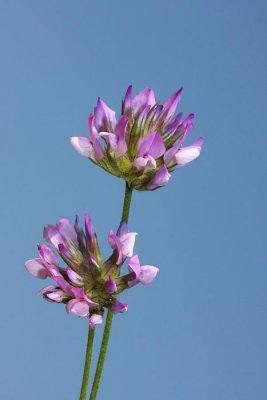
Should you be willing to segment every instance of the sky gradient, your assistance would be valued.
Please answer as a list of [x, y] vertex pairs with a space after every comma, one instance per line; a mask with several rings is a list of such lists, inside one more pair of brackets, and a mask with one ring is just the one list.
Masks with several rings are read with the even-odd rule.
[[[267, 341], [266, 302], [267, 270], [266, 241], [266, 161], [267, 143], [266, 120], [267, 86], [266, 25], [267, 1], [168, 0], [164, 2], [155, 0], [115, 1], [0, 1], [0, 106], [1, 246], [2, 315], [0, 375], [0, 398], [6, 400], [77, 399], [80, 388], [87, 333], [87, 320], [65, 315], [64, 306], [45, 302], [35, 294], [44, 284], [25, 272], [24, 261], [37, 255], [36, 244], [42, 242], [42, 230], [45, 223], [56, 223], [62, 216], [72, 219], [87, 212], [91, 215], [104, 253], [108, 252], [107, 237], [109, 229], [116, 229], [120, 219], [124, 188], [123, 181], [109, 175], [76, 153], [69, 144], [69, 136], [87, 136], [86, 118], [100, 96], [119, 114], [122, 97], [128, 85], [133, 84], [135, 92], [147, 86], [153, 87], [158, 100], [163, 101], [182, 85], [184, 89], [179, 111], [196, 113], [195, 126], [187, 143], [200, 136], [207, 138], [201, 157], [185, 168], [175, 171], [167, 187], [150, 193], [134, 193], [129, 224], [132, 231], [138, 232], [136, 247], [142, 264], [158, 265], [160, 273], [149, 287], [139, 286], [123, 294], [122, 298], [129, 303], [128, 312], [115, 317], [103, 378], [98, 400], [179, 400], [266, 400]], [[97, 327], [97, 337], [101, 336], [103, 328]]]

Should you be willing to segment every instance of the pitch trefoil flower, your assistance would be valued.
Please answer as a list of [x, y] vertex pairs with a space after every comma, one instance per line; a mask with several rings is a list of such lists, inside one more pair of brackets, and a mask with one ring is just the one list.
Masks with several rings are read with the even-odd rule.
[[[55, 282], [38, 291], [43, 298], [50, 302], [65, 304], [67, 313], [72, 313], [80, 317], [89, 317], [89, 323], [91, 327], [102, 323], [105, 307], [115, 314], [127, 311], [128, 305], [118, 300], [117, 295], [140, 282], [147, 285], [154, 279], [158, 272], [158, 268], [150, 265], [140, 266], [138, 256], [133, 254], [136, 233], [129, 231], [125, 222], [121, 224], [116, 234], [110, 229], [108, 240], [113, 251], [110, 257], [104, 262], [100, 253], [97, 238], [90, 218], [86, 213], [85, 218], [85, 227], [84, 231], [77, 216], [74, 225], [68, 219], [62, 219], [55, 225], [46, 225], [44, 229], [44, 237], [46, 244], [38, 245], [39, 257], [25, 262], [26, 269], [35, 277], [41, 279], [52, 278]], [[127, 259], [129, 272], [125, 275], [121, 275], [122, 266]], [[59, 256], [67, 266], [63, 269], [59, 263]], [[51, 245], [56, 249], [52, 250]]]
[[103, 100], [99, 98], [93, 114], [88, 116], [89, 132], [89, 138], [83, 137], [74, 137], [70, 139], [72, 146], [82, 155], [86, 157], [110, 173], [125, 180], [130, 186], [138, 190], [154, 190], [166, 184], [170, 178], [170, 172], [177, 168], [184, 166], [197, 158], [200, 154], [204, 139], [200, 137], [189, 146], [182, 146], [193, 127], [194, 114], [190, 114], [183, 120], [182, 112], [174, 115], [181, 96], [182, 88], [177, 91], [162, 104], [156, 102], [153, 89], [145, 88], [133, 97], [132, 92], [132, 86], [129, 86], [122, 104], [122, 110], [121, 115], [117, 121], [113, 110], [108, 107]]

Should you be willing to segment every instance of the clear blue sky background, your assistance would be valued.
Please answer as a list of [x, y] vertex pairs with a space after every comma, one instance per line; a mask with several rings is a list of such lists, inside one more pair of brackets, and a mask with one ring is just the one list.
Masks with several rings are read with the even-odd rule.
[[24, 272], [24, 261], [37, 255], [35, 244], [42, 241], [42, 228], [45, 223], [54, 223], [63, 216], [73, 219], [77, 212], [82, 216], [86, 210], [91, 214], [104, 252], [108, 250], [106, 240], [109, 228], [116, 229], [121, 214], [123, 182], [107, 174], [73, 151], [68, 141], [69, 136], [87, 134], [86, 117], [100, 95], [118, 112], [124, 91], [131, 82], [137, 91], [146, 86], [154, 87], [158, 99], [163, 100], [183, 84], [184, 90], [180, 110], [197, 114], [190, 140], [202, 135], [207, 139], [201, 157], [189, 166], [174, 173], [168, 186], [155, 192], [134, 194], [130, 224], [132, 230], [139, 232], [137, 247], [142, 263], [160, 266], [160, 275], [150, 287], [139, 286], [121, 296], [129, 303], [129, 312], [115, 318], [99, 400], [137, 400], [265, 400], [267, 395], [267, 353], [266, 293], [267, 279], [266, 232], [266, 159], [267, 145], [266, 116], [267, 58], [266, 1], [217, 0], [69, 1], [0, 0], [0, 62], [1, 220], [1, 319], [0, 398], [4, 400], [78, 399], [87, 333], [87, 320], [65, 315], [64, 306], [46, 303], [35, 294], [44, 284]]

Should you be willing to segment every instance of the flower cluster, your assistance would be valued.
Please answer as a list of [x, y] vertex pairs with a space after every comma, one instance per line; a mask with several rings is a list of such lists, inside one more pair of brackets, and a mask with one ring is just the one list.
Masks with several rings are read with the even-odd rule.
[[[85, 228], [84, 231], [77, 216], [74, 226], [68, 219], [61, 219], [57, 225], [46, 225], [44, 229], [44, 238], [48, 244], [38, 245], [39, 258], [28, 260], [25, 264], [26, 268], [34, 277], [42, 279], [50, 277], [56, 282], [45, 287], [39, 292], [47, 301], [66, 304], [66, 311], [81, 317], [88, 316], [91, 328], [101, 323], [104, 308], [111, 310], [114, 314], [127, 311], [128, 305], [117, 300], [117, 295], [126, 289], [139, 283], [148, 284], [154, 279], [159, 269], [151, 265], [140, 266], [138, 255], [133, 255], [136, 233], [129, 231], [126, 223], [122, 222], [116, 234], [110, 229], [108, 240], [113, 251], [110, 257], [104, 262], [101, 256], [96, 235], [91, 220], [86, 213], [85, 218]], [[121, 268], [127, 258], [129, 274], [121, 275]], [[58, 254], [68, 266], [65, 268], [60, 267]], [[56, 253], [50, 248], [51, 244], [56, 248]]]
[[104, 101], [99, 98], [93, 113], [88, 118], [90, 137], [74, 137], [70, 139], [73, 146], [80, 154], [86, 157], [110, 173], [125, 180], [132, 187], [138, 190], [154, 190], [166, 184], [170, 178], [170, 174], [175, 168], [184, 166], [199, 156], [204, 139], [201, 137], [189, 146], [182, 147], [193, 126], [194, 115], [190, 114], [183, 120], [182, 113], [174, 115], [180, 99], [182, 87], [162, 104], [156, 102], [153, 90], [149, 88], [143, 89], [132, 98], [132, 86], [129, 86], [122, 104], [122, 112], [120, 118], [116, 122], [115, 112], [106, 105]]

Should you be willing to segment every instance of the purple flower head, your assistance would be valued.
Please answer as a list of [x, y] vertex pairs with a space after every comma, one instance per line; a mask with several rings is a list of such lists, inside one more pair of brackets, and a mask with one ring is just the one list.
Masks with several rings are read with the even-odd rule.
[[170, 177], [169, 173], [176, 169], [189, 163], [199, 156], [204, 139], [200, 138], [191, 145], [184, 147], [183, 145], [187, 137], [193, 128], [194, 115], [190, 114], [183, 120], [182, 113], [174, 114], [181, 98], [182, 88], [178, 90], [162, 104], [156, 103], [154, 92], [151, 88], [144, 88], [133, 97], [132, 86], [129, 86], [124, 97], [121, 116], [116, 120], [115, 113], [99, 98], [93, 114], [88, 117], [89, 129], [89, 138], [81, 137], [72, 137], [70, 141], [74, 148], [82, 155], [88, 158], [108, 172], [127, 181], [128, 185], [138, 190], [154, 190], [166, 184]]
[[[117, 295], [138, 282], [150, 283], [152, 275], [158, 271], [157, 267], [147, 266], [141, 267], [137, 256], [133, 256], [134, 245], [136, 236], [136, 232], [130, 232], [125, 222], [121, 223], [116, 233], [110, 231], [108, 240], [113, 251], [111, 255], [106, 261], [102, 259], [99, 249], [96, 234], [89, 215], [85, 214], [85, 224], [83, 229], [77, 216], [74, 224], [66, 219], [62, 219], [55, 225], [46, 225], [44, 229], [44, 238], [48, 244], [38, 245], [39, 257], [26, 261], [25, 266], [28, 272], [35, 277], [41, 279], [51, 278], [54, 282], [40, 290], [38, 294], [49, 302], [65, 304], [67, 313], [71, 313], [79, 317], [88, 317], [90, 326], [94, 327], [102, 322], [103, 309], [107, 308], [115, 314], [127, 311], [128, 305], [117, 300]], [[130, 273], [122, 276], [121, 271], [124, 262], [128, 259]], [[61, 267], [58, 255], [64, 261], [65, 267]]]

